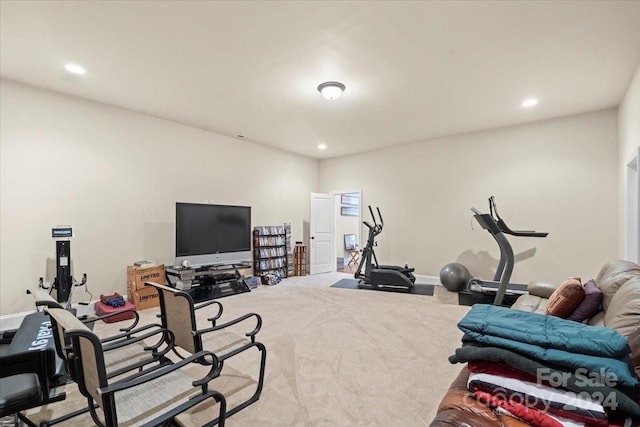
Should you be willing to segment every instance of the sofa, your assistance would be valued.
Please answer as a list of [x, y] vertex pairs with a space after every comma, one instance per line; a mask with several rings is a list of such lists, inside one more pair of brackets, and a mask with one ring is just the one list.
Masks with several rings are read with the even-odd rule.
[[[640, 379], [640, 266], [628, 261], [616, 260], [605, 263], [595, 279], [584, 284], [577, 278], [572, 278], [558, 287], [544, 284], [529, 284], [528, 294], [520, 297], [510, 309], [549, 315], [560, 308], [569, 308], [573, 314], [586, 306], [591, 304], [589, 317], [582, 322], [595, 326], [603, 326], [614, 330], [627, 339], [631, 351], [630, 355], [635, 375]], [[531, 425], [502, 411], [493, 409], [475, 400], [468, 391], [468, 383], [470, 372], [466, 364], [454, 380], [438, 407], [437, 414], [430, 426], [436, 427], [445, 426], [476, 427], [495, 426], [522, 427]], [[576, 290], [583, 292], [578, 288], [586, 289], [586, 295], [582, 294], [579, 301], [571, 301], [574, 296], [571, 292]], [[596, 302], [589, 293], [589, 289], [597, 289], [600, 294]], [[640, 420], [636, 419], [634, 425], [639, 425]], [[576, 286], [576, 282], [583, 286]]]

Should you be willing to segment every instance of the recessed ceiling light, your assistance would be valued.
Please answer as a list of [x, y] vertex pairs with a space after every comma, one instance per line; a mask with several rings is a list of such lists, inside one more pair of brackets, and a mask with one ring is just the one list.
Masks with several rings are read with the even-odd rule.
[[86, 73], [86, 71], [83, 67], [76, 64], [69, 64], [65, 65], [65, 68], [68, 72], [79, 75], [82, 75]]
[[325, 82], [321, 84], [316, 89], [322, 94], [325, 99], [330, 100], [334, 100], [340, 97], [343, 92], [347, 87], [342, 83], [333, 81], [328, 81], [330, 82]]
[[528, 98], [524, 100], [521, 105], [525, 108], [529, 108], [534, 106], [538, 104], [538, 99], [534, 98]]
[[317, 145], [317, 148], [320, 150], [324, 150], [328, 147], [327, 146], [325, 143], [321, 143]]

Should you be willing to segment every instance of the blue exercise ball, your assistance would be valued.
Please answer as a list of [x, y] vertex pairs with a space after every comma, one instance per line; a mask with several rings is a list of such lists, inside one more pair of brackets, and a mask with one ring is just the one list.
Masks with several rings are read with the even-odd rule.
[[471, 277], [470, 273], [466, 267], [459, 263], [450, 263], [441, 268], [440, 275], [440, 280], [443, 286], [448, 290], [453, 292], [457, 292], [465, 289]]

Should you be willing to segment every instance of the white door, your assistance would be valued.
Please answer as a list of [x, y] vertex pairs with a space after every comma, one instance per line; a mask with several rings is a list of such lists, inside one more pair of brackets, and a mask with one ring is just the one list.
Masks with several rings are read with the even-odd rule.
[[316, 274], [335, 271], [335, 260], [333, 256], [333, 200], [331, 194], [311, 193], [310, 216], [310, 274]]

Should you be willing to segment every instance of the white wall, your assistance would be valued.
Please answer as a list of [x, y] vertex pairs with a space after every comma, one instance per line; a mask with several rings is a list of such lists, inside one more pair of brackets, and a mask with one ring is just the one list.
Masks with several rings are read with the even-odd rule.
[[[72, 224], [75, 234], [71, 247], [75, 277], [87, 272], [93, 297], [116, 292], [125, 293], [126, 266], [139, 259], [150, 259], [165, 263], [173, 263], [175, 201], [252, 205], [252, 221], [255, 226], [291, 222], [294, 242], [303, 238], [303, 221], [308, 221], [309, 193], [319, 189], [319, 161], [136, 113], [3, 80], [0, 84], [0, 286], [0, 314], [4, 315], [33, 309], [33, 303], [24, 290], [37, 286], [38, 277], [44, 276], [48, 265], [52, 274], [56, 248], [50, 234], [51, 227], [60, 224]], [[73, 302], [87, 298], [78, 290]]]
[[627, 182], [626, 176], [627, 172], [627, 165], [636, 153], [640, 144], [640, 65], [639, 65], [624, 97], [619, 107], [618, 115], [619, 149], [619, 165], [618, 169], [619, 177], [619, 188], [621, 189], [619, 196], [619, 257], [624, 258], [627, 235], [625, 225], [627, 222], [625, 204], [626, 206]]
[[[444, 264], [457, 261], [466, 264], [476, 277], [491, 278], [499, 257], [498, 245], [473, 219], [470, 210], [472, 206], [488, 212], [487, 198], [495, 194], [500, 214], [512, 229], [533, 229], [550, 233], [546, 239], [510, 238], [517, 259], [512, 281], [543, 280], [558, 283], [571, 275], [594, 276], [604, 262], [617, 256], [618, 242], [615, 225], [618, 221], [617, 176], [617, 117], [614, 109], [518, 126], [471, 133], [344, 157], [320, 161], [321, 185], [324, 191], [341, 186], [363, 189], [363, 206], [370, 204], [380, 206], [386, 224], [376, 251], [381, 264], [410, 264], [418, 274], [437, 275]], [[535, 250], [535, 257], [520, 259]], [[363, 220], [369, 219], [365, 211]]]

